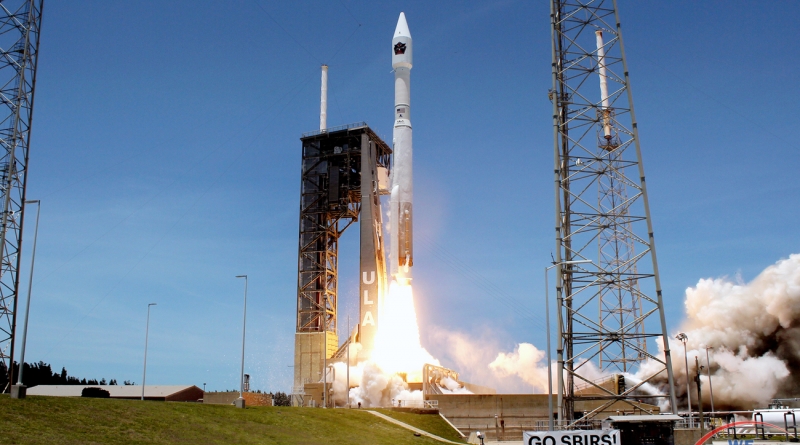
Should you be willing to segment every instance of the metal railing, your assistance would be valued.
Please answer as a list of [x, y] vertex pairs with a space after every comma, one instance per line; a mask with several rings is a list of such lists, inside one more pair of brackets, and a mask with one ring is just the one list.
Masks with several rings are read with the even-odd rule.
[[[573, 426], [572, 422], [564, 420], [554, 420], [554, 430], [590, 430], [603, 429], [602, 420], [592, 419], [591, 420], [577, 421]], [[529, 422], [519, 422], [519, 426], [523, 427], [525, 430], [540, 431], [550, 431], [549, 421], [547, 418], [542, 420], [533, 420]]]
[[412, 408], [433, 409], [438, 409], [438, 400], [392, 400], [392, 407]]
[[320, 135], [325, 133], [329, 133], [356, 128], [364, 127], [368, 126], [367, 123], [362, 121], [344, 125], [334, 127], [330, 127], [325, 129], [319, 130], [303, 133], [301, 137], [303, 138]]

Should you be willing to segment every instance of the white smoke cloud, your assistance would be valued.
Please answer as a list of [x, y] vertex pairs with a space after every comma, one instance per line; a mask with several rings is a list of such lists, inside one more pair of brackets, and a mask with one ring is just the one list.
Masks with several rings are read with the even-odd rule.
[[545, 359], [545, 352], [540, 350], [530, 343], [521, 343], [516, 346], [513, 352], [506, 353], [500, 352], [495, 359], [488, 365], [490, 369], [502, 377], [513, 376], [518, 376], [526, 383], [534, 388], [535, 392], [544, 393], [548, 392], [548, 370], [547, 363]]
[[371, 361], [366, 361], [350, 367], [349, 378], [350, 387], [348, 392], [347, 379], [347, 363], [340, 362], [333, 364], [335, 375], [327, 375], [332, 383], [334, 406], [345, 406], [347, 402], [347, 396], [349, 392], [351, 406], [360, 403], [362, 407], [372, 407], [389, 406], [393, 400], [422, 400], [421, 391], [410, 391], [407, 383], [399, 375], [386, 373]]
[[446, 377], [440, 381], [444, 388], [440, 388], [443, 394], [472, 394], [472, 392], [463, 386], [455, 380], [449, 377]]
[[531, 393], [533, 387], [516, 374], [510, 375], [494, 371], [489, 366], [503, 349], [496, 331], [488, 327], [476, 327], [469, 333], [455, 331], [432, 327], [427, 329], [429, 335], [428, 340], [432, 349], [445, 367], [451, 368], [459, 373], [459, 380], [495, 389], [501, 393]]
[[[770, 266], [749, 283], [743, 284], [740, 279], [733, 281], [726, 278], [701, 279], [695, 287], [686, 289], [686, 319], [680, 328], [687, 336], [688, 373], [691, 378], [696, 374], [695, 356], [701, 366], [707, 366], [706, 347], [712, 348], [708, 352], [715, 409], [748, 409], [765, 406], [776, 394], [797, 391], [800, 376], [792, 376], [789, 369], [797, 369], [800, 364], [800, 254], [795, 254]], [[669, 342], [672, 353], [676, 390], [680, 397], [686, 398], [687, 373], [682, 342], [671, 338]], [[706, 368], [701, 371], [701, 385], [705, 407], [710, 407], [710, 394]], [[691, 380], [690, 387], [693, 403], [697, 404], [695, 383]], [[666, 375], [661, 375], [658, 380], [662, 391], [666, 389]], [[644, 365], [639, 375], [645, 375], [652, 363]]]
[[[362, 407], [381, 407], [397, 405], [398, 401], [423, 401], [422, 391], [416, 390], [412, 391], [404, 380], [398, 375], [385, 372], [372, 361], [365, 361], [349, 367], [349, 382], [350, 388], [348, 392], [348, 375], [347, 364], [343, 362], [337, 362], [332, 364], [334, 371], [328, 372], [327, 377], [333, 391], [333, 405], [338, 406], [347, 406], [349, 393], [351, 406], [357, 406], [360, 402]], [[452, 382], [456, 385], [452, 388], [448, 387], [449, 393], [464, 393], [458, 382]]]

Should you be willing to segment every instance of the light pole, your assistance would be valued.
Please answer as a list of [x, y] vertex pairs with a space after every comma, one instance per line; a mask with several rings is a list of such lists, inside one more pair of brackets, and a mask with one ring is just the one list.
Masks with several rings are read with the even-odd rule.
[[700, 435], [703, 435], [704, 426], [703, 405], [700, 376], [703, 367], [699, 365], [699, 358], [695, 355], [696, 374], [695, 378], [695, 382], [697, 387], [698, 405], [699, 420], [700, 430]]
[[688, 363], [688, 357], [687, 348], [686, 344], [688, 340], [688, 336], [684, 333], [679, 333], [675, 338], [683, 343], [684, 348], [685, 362], [686, 375], [687, 383], [686, 382], [687, 390], [687, 402], [688, 406], [689, 426], [692, 427], [692, 408], [691, 404], [690, 381]]
[[551, 342], [550, 331], [549, 291], [548, 276], [548, 271], [554, 267], [571, 264], [578, 264], [591, 263], [591, 260], [576, 260], [574, 261], [564, 261], [557, 263], [545, 268], [545, 296], [546, 318], [546, 332], [548, 376], [548, 418], [550, 431], [554, 430], [553, 404], [552, 399], [553, 395], [552, 384]]
[[705, 349], [707, 354], [707, 374], [709, 382], [710, 397], [711, 409], [711, 413], [708, 415], [712, 418], [715, 411], [714, 407], [713, 394], [713, 389], [711, 381], [710, 372], [709, 350], [714, 348], [707, 346], [703, 349]]
[[240, 392], [239, 403], [242, 405], [238, 407], [245, 408], [243, 396], [244, 388], [244, 366], [245, 346], [246, 324], [247, 293], [247, 289], [248, 279], [247, 275], [239, 275], [235, 278], [245, 278], [244, 297], [244, 307], [243, 324], [242, 347], [241, 369], [240, 380]]
[[147, 352], [148, 341], [149, 331], [149, 321], [150, 307], [158, 304], [154, 303], [150, 303], [147, 307], [147, 313], [146, 336], [145, 343], [144, 362], [144, 366], [142, 383], [142, 387], [141, 400], [145, 400], [145, 390], [146, 374]]
[[38, 235], [38, 229], [40, 209], [40, 200], [28, 200], [23, 204], [37, 204], [37, 213], [34, 236], [30, 275], [27, 296], [25, 323], [22, 339], [18, 380], [17, 384], [12, 387], [11, 398], [26, 398], [26, 388], [23, 384], [23, 375], [25, 360], [26, 341], [30, 308], [31, 295], [35, 256], [36, 250], [36, 246]]

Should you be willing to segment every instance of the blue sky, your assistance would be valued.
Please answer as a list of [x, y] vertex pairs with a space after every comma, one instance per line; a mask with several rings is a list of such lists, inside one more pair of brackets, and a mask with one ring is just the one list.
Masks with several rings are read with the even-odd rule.
[[[330, 64], [329, 126], [366, 120], [386, 141], [391, 136], [393, 92], [389, 45], [399, 11], [405, 11], [414, 40], [415, 65], [412, 72], [415, 160], [415, 287], [423, 344], [449, 366], [447, 346], [435, 341], [437, 332], [452, 330], [484, 338], [505, 351], [524, 340], [544, 347], [542, 316], [543, 270], [555, 245], [552, 233], [553, 210], [549, 11], [547, 2], [504, 1], [372, 2], [361, 0], [285, 2], [239, 0], [228, 2], [85, 1], [47, 3], [44, 17], [30, 163], [28, 198], [43, 200], [27, 359], [65, 367], [76, 376], [141, 381], [146, 305], [153, 301], [147, 381], [154, 384], [207, 384], [211, 390], [238, 386], [241, 332], [242, 284], [234, 275], [250, 275], [246, 368], [256, 389], [289, 391], [291, 386], [296, 279], [300, 134], [318, 128], [319, 64]], [[683, 291], [703, 277], [739, 276], [747, 282], [767, 265], [798, 251], [798, 115], [800, 111], [796, 25], [800, 4], [787, 1], [760, 3], [709, 1], [638, 2], [619, 0], [642, 144], [670, 331], [683, 319]], [[350, 229], [341, 242], [340, 322], [357, 311], [357, 231]], [[23, 265], [30, 260], [30, 244], [25, 245]]]

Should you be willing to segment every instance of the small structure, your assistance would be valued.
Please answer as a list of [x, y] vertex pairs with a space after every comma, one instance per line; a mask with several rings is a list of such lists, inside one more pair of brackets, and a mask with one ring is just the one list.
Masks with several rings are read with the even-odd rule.
[[[227, 392], [206, 392], [202, 403], [209, 404], [214, 404], [233, 405], [235, 401], [239, 398], [239, 391], [229, 391]], [[245, 401], [245, 406], [273, 406], [272, 394], [266, 393], [245, 392], [241, 395]]]
[[[142, 395], [142, 385], [38, 385], [27, 389], [27, 395], [34, 396], [75, 397], [81, 397], [82, 391], [86, 388], [99, 388], [109, 392], [111, 399], [140, 399]], [[144, 396], [145, 400], [194, 402], [201, 401], [204, 395], [203, 390], [193, 385], [146, 385]]]
[[641, 444], [654, 445], [675, 445], [674, 428], [676, 422], [682, 420], [682, 417], [672, 414], [667, 414], [663, 415], [646, 415], [612, 416], [608, 417], [607, 421], [612, 428], [620, 431], [620, 437], [621, 445], [637, 445]]

